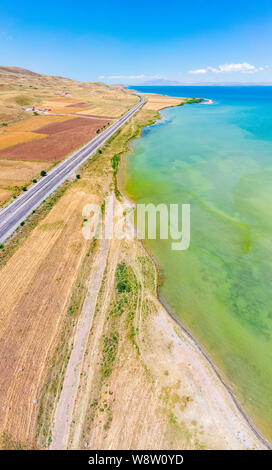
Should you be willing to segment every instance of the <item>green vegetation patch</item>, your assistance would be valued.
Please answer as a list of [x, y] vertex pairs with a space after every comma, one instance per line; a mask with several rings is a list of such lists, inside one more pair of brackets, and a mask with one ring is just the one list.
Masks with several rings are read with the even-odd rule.
[[202, 98], [193, 98], [189, 100], [185, 103], [189, 104], [200, 103], [204, 101], [204, 99]]
[[112, 157], [111, 162], [113, 170], [113, 174], [114, 190], [116, 198], [119, 200], [121, 199], [121, 194], [118, 188], [117, 175], [119, 167], [121, 155], [121, 153], [117, 153], [119, 154], [116, 154]]
[[102, 373], [103, 377], [109, 377], [112, 371], [113, 363], [116, 357], [118, 348], [118, 341], [119, 335], [117, 331], [110, 336], [105, 336], [104, 339], [103, 356], [103, 360]]
[[116, 279], [117, 283], [116, 285], [117, 291], [118, 293], [125, 292], [130, 292], [131, 290], [131, 286], [129, 280], [128, 269], [125, 263], [119, 263], [116, 272]]

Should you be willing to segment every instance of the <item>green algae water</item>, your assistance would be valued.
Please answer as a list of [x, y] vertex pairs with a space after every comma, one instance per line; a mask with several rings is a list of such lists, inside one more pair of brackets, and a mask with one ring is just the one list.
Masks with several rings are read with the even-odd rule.
[[214, 105], [195, 104], [163, 110], [161, 121], [144, 129], [142, 138], [133, 141], [133, 152], [127, 156], [126, 175], [122, 175], [125, 180], [125, 190], [136, 203], [186, 203], [191, 205], [191, 243], [188, 251], [171, 251], [171, 240], [145, 240], [146, 245], [162, 268], [164, 279], [160, 292], [161, 297], [171, 310], [203, 346], [227, 380], [243, 408], [267, 438], [272, 439], [272, 190], [272, 87], [144, 87], [137, 90], [160, 93], [176, 96], [206, 97], [214, 99]]

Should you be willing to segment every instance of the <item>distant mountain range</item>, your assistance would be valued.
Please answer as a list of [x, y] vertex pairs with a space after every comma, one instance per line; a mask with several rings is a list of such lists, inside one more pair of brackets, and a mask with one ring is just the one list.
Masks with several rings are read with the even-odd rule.
[[136, 86], [134, 87], [141, 86], [272, 86], [272, 82], [242, 82], [244, 83], [238, 82], [205, 82], [187, 83], [176, 81], [169, 80], [165, 79], [155, 79], [153, 80], [149, 80], [141, 83], [135, 84], [131, 84], [128, 86]]
[[[154, 80], [149, 80], [145, 81], [137, 85], [146, 86], [181, 86], [182, 84], [181, 82], [177, 81], [173, 81], [165, 79], [152, 79]], [[134, 86], [136, 86], [135, 83]]]

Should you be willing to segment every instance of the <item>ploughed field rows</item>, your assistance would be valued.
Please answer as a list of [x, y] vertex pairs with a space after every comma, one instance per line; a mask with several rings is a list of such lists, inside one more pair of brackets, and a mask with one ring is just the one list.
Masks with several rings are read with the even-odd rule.
[[74, 117], [68, 116], [58, 116], [40, 115], [38, 116], [32, 116], [25, 120], [0, 128], [0, 149], [3, 149], [42, 138], [46, 136], [42, 133], [40, 134], [36, 132], [37, 129], [45, 125], [55, 122], [61, 122], [66, 121]]
[[72, 285], [76, 277], [78, 268], [86, 249], [86, 241], [81, 233], [82, 217], [82, 208], [86, 199], [86, 192], [77, 190], [68, 190], [45, 218], [31, 233], [20, 248], [13, 255], [0, 272], [0, 411], [1, 415], [0, 434], [11, 435], [14, 443], [28, 441], [28, 448], [34, 438], [41, 391], [45, 376], [48, 357], [53, 351], [68, 308]]
[[62, 123], [51, 124], [35, 130], [39, 134], [47, 134], [48, 136], [44, 138], [5, 149], [0, 150], [0, 158], [34, 161], [44, 161], [55, 162], [61, 160], [93, 138], [98, 132], [109, 124], [109, 120], [76, 118]]

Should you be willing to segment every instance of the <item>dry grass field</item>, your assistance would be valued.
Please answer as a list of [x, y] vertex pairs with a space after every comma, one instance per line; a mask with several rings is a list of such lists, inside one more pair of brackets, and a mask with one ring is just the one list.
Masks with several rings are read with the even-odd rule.
[[33, 162], [14, 161], [4, 160], [0, 160], [0, 186], [12, 187], [17, 186], [22, 186], [28, 183], [38, 174], [43, 170], [48, 171], [53, 165], [49, 163]]
[[[109, 104], [104, 103], [106, 104], [102, 107], [98, 105], [93, 106], [95, 107], [91, 107], [88, 109], [82, 110], [81, 109], [80, 114], [87, 115], [106, 116], [104, 115], [109, 116], [113, 118], [117, 118], [121, 115], [125, 113], [128, 109], [124, 109], [124, 107], [118, 103], [107, 103]], [[78, 113], [79, 115], [79, 110]]]
[[86, 200], [86, 194], [75, 189], [64, 195], [44, 220], [32, 233], [23, 245], [0, 271], [0, 357], [0, 387], [1, 431], [11, 435], [17, 441], [30, 443], [35, 435], [35, 430], [41, 387], [45, 377], [47, 360], [52, 354], [67, 311], [71, 289], [87, 245], [81, 234], [82, 214], [82, 206]]
[[163, 95], [148, 93], [143, 93], [147, 100], [147, 102], [144, 106], [145, 109], [150, 110], [154, 110], [158, 111], [168, 107], [177, 106], [181, 104], [181, 103], [185, 103], [189, 99], [178, 97], [171, 97]]
[[11, 198], [12, 194], [13, 193], [9, 190], [1, 188], [1, 185], [0, 188], [0, 208], [2, 204], [10, 198]]
[[18, 196], [22, 190], [23, 187], [27, 187], [32, 184], [32, 180], [38, 178], [42, 170], [48, 171], [52, 167], [52, 163], [31, 162], [27, 162], [15, 160], [14, 161], [2, 159], [0, 159], [0, 207], [6, 203], [14, 196]]
[[[79, 82], [69, 79], [61, 77], [47, 76], [16, 67], [0, 67], [0, 128], [3, 123], [9, 124], [22, 119], [26, 119], [32, 114], [25, 111], [25, 108], [50, 108], [54, 112], [65, 114], [80, 112], [83, 108], [76, 105], [84, 102], [84, 107], [90, 109], [90, 114], [101, 116], [107, 116], [118, 117], [138, 102], [138, 98], [122, 88], [117, 88], [98, 82]], [[69, 105], [74, 105], [73, 109]]]
[[89, 108], [90, 104], [89, 106], [89, 103], [81, 102], [79, 103], [73, 103], [67, 106], [68, 107], [75, 108], [79, 108], [83, 109], [85, 108]]

